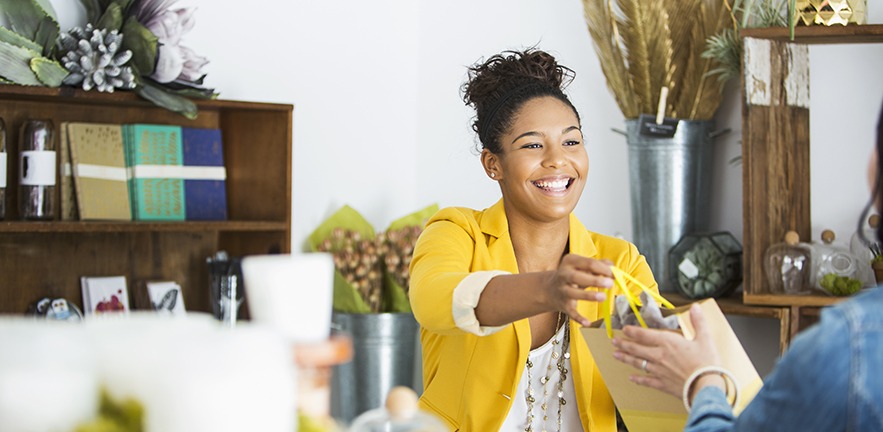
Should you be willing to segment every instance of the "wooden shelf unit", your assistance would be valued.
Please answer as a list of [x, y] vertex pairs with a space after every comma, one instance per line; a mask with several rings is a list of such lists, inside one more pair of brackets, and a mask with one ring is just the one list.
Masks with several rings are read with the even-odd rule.
[[[735, 294], [729, 296], [716, 299], [719, 307], [724, 314], [757, 318], [766, 318], [778, 320], [780, 332], [779, 336], [780, 344], [780, 354], [783, 354], [787, 348], [793, 335], [791, 320], [792, 313], [791, 308], [782, 306], [754, 306], [744, 304], [741, 295]], [[678, 293], [671, 292], [667, 292], [662, 295], [675, 306], [681, 306], [689, 304], [695, 301], [684, 296]]]
[[883, 24], [868, 25], [796, 27], [794, 41], [790, 40], [787, 28], [744, 29], [741, 34], [744, 44], [742, 88], [743, 235], [743, 300], [745, 304], [799, 307], [823, 307], [839, 302], [842, 298], [819, 295], [792, 296], [775, 294], [770, 291], [763, 270], [763, 256], [769, 246], [782, 241], [787, 230], [795, 230], [802, 239], [811, 239], [809, 85], [809, 54], [807, 44], [883, 43]]
[[[221, 249], [233, 256], [291, 252], [291, 154], [293, 105], [217, 100], [196, 100], [199, 116], [194, 121], [158, 107], [129, 92], [106, 94], [66, 88], [49, 88], [0, 85], [0, 117], [6, 122], [8, 151], [7, 215], [0, 227], [0, 314], [20, 314], [42, 296], [62, 297], [82, 306], [79, 278], [83, 276], [125, 275], [131, 291], [139, 280], [173, 280], [181, 283], [187, 310], [210, 312], [207, 259]], [[229, 221], [177, 222], [19, 221], [17, 206], [19, 129], [27, 119], [50, 119], [54, 122], [56, 143], [61, 122], [132, 123], [151, 123], [222, 129]]]

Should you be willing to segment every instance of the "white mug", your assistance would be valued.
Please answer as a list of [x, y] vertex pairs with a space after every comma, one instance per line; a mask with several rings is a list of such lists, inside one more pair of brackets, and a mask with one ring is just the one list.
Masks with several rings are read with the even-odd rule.
[[327, 253], [307, 253], [303, 254], [261, 255], [243, 257], [242, 268], [248, 305], [252, 321], [272, 327], [290, 341], [298, 343], [324, 341], [330, 337], [334, 268], [332, 255]]

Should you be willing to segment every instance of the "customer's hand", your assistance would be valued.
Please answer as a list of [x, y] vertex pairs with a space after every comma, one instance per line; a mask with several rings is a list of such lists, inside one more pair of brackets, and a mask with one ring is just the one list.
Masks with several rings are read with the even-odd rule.
[[584, 326], [589, 326], [591, 321], [579, 314], [577, 310], [578, 301], [591, 301], [600, 302], [606, 298], [606, 289], [613, 286], [612, 262], [608, 260], [599, 260], [575, 254], [566, 254], [561, 260], [557, 269], [553, 274], [551, 300], [555, 310], [563, 311], [572, 319]]
[[[630, 377], [637, 384], [657, 389], [680, 398], [687, 378], [695, 371], [704, 366], [720, 366], [720, 360], [711, 334], [700, 307], [695, 304], [690, 308], [691, 319], [696, 334], [694, 340], [687, 340], [682, 334], [668, 330], [646, 329], [634, 326], [626, 326], [623, 331], [624, 337], [614, 338], [613, 343], [617, 349], [614, 353], [615, 358], [644, 372]], [[722, 385], [723, 381], [718, 375], [701, 380], [694, 385], [694, 392], [705, 385]]]

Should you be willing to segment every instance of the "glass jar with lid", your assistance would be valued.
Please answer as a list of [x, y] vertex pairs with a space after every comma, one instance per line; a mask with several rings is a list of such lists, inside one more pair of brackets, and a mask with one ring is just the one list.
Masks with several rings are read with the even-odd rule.
[[833, 244], [836, 237], [832, 230], [824, 230], [821, 234], [821, 243], [813, 243], [813, 275], [812, 279], [814, 288], [833, 295], [842, 296], [854, 294], [864, 287], [874, 286], [876, 282], [869, 263], [857, 257], [844, 247]]
[[409, 432], [413, 431], [428, 432], [443, 432], [448, 430], [439, 419], [428, 413], [418, 409], [417, 396], [413, 389], [403, 386], [392, 387], [387, 396], [385, 406], [380, 408], [370, 410], [356, 417], [348, 430], [350, 432]]
[[785, 234], [783, 243], [776, 243], [770, 246], [765, 252], [763, 263], [765, 272], [769, 286], [769, 291], [774, 294], [797, 295], [811, 293], [812, 255], [812, 248], [809, 244], [800, 242], [800, 237], [796, 231], [789, 231]]
[[850, 252], [858, 258], [870, 263], [875, 276], [875, 280], [877, 284], [883, 283], [883, 246], [877, 237], [877, 231], [880, 221], [880, 216], [876, 214], [871, 214], [867, 221], [857, 232], [853, 234], [850, 240]]
[[1, 117], [0, 119], [0, 220], [5, 219], [6, 213], [6, 199], [7, 177], [8, 173], [7, 166], [7, 161], [6, 128], [5, 123]]

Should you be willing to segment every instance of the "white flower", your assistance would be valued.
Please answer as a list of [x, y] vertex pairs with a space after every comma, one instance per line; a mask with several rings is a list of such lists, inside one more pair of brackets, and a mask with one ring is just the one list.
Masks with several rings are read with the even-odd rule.
[[155, 69], [151, 77], [159, 83], [166, 83], [179, 79], [194, 82], [204, 75], [200, 70], [209, 62], [206, 58], [198, 55], [191, 49], [180, 44], [183, 35], [192, 30], [195, 24], [194, 13], [196, 8], [181, 8], [173, 10], [166, 10], [156, 15], [144, 25], [158, 38], [159, 45], [157, 55], [157, 61]]

